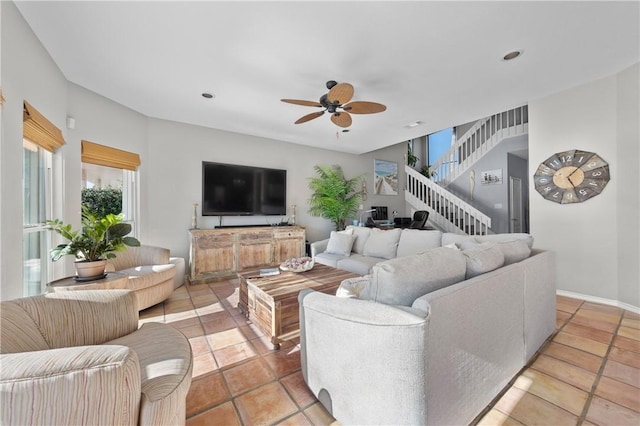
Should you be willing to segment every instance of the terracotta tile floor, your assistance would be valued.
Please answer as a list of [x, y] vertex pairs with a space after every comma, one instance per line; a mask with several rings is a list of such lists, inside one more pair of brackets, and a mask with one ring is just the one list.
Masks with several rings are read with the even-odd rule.
[[[164, 303], [141, 312], [141, 322], [154, 321], [165, 322], [179, 329], [191, 340], [194, 356], [193, 382], [187, 398], [187, 425], [338, 425], [310, 393], [302, 379], [297, 341], [284, 343], [279, 351], [274, 351], [262, 332], [243, 316], [238, 307], [238, 286], [237, 279], [215, 283], [182, 286]], [[557, 332], [534, 359], [473, 423], [480, 425], [640, 425], [640, 315], [619, 308], [557, 296]]]

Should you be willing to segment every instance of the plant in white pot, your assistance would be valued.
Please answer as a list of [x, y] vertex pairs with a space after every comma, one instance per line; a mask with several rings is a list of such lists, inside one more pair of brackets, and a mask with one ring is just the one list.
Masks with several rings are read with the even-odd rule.
[[71, 224], [65, 224], [57, 219], [46, 222], [53, 230], [69, 241], [59, 245], [50, 250], [51, 260], [56, 261], [66, 255], [73, 255], [76, 259], [75, 265], [78, 278], [103, 278], [107, 259], [114, 258], [116, 252], [125, 251], [127, 246], [135, 247], [140, 246], [140, 242], [135, 238], [126, 236], [132, 229], [130, 224], [122, 223], [123, 215], [108, 214], [102, 218], [98, 218], [83, 205], [82, 212], [82, 231], [72, 230]]

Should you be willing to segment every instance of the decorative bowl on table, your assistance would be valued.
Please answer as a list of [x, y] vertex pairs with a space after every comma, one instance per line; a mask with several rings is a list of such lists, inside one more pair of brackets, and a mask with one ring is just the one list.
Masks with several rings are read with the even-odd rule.
[[314, 264], [313, 258], [309, 257], [300, 257], [298, 258], [294, 258], [288, 259], [280, 265], [280, 269], [284, 271], [296, 272], [296, 273], [300, 272], [304, 272], [309, 270], [313, 268]]

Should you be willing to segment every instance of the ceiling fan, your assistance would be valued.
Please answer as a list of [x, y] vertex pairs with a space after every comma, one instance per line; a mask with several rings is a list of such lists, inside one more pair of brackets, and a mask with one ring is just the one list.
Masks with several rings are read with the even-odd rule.
[[344, 128], [349, 127], [352, 123], [352, 118], [350, 114], [371, 114], [385, 111], [387, 106], [374, 102], [360, 101], [356, 101], [348, 103], [352, 98], [354, 93], [354, 87], [348, 83], [337, 83], [336, 81], [330, 80], [325, 84], [329, 92], [321, 96], [319, 102], [293, 99], [281, 99], [281, 101], [298, 105], [324, 108], [324, 110], [311, 113], [304, 116], [295, 121], [295, 124], [299, 124], [304, 123], [321, 116], [326, 112], [331, 113], [331, 121], [338, 126]]

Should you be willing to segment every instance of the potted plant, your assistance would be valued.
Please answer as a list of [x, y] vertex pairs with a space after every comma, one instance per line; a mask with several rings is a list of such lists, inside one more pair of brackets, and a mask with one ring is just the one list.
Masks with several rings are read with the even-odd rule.
[[126, 236], [132, 229], [130, 224], [122, 223], [123, 215], [107, 214], [104, 218], [99, 218], [88, 210], [83, 204], [82, 213], [82, 230], [72, 230], [71, 224], [65, 224], [57, 219], [46, 222], [52, 229], [69, 241], [59, 245], [50, 250], [51, 260], [56, 261], [66, 255], [73, 255], [76, 259], [75, 265], [78, 278], [103, 278], [107, 259], [114, 258], [116, 252], [125, 251], [127, 246], [135, 247], [140, 246], [140, 242], [135, 238]]
[[333, 221], [338, 231], [343, 230], [347, 218], [354, 217], [358, 209], [361, 198], [362, 191], [355, 191], [362, 178], [360, 176], [350, 179], [346, 179], [342, 169], [339, 165], [327, 166], [316, 165], [314, 169], [319, 176], [314, 178], [310, 178], [309, 187], [313, 192], [309, 201], [310, 206], [309, 213], [314, 216], [324, 217]]
[[412, 148], [410, 143], [408, 143], [407, 148], [407, 165], [414, 167], [419, 159], [413, 152]]

